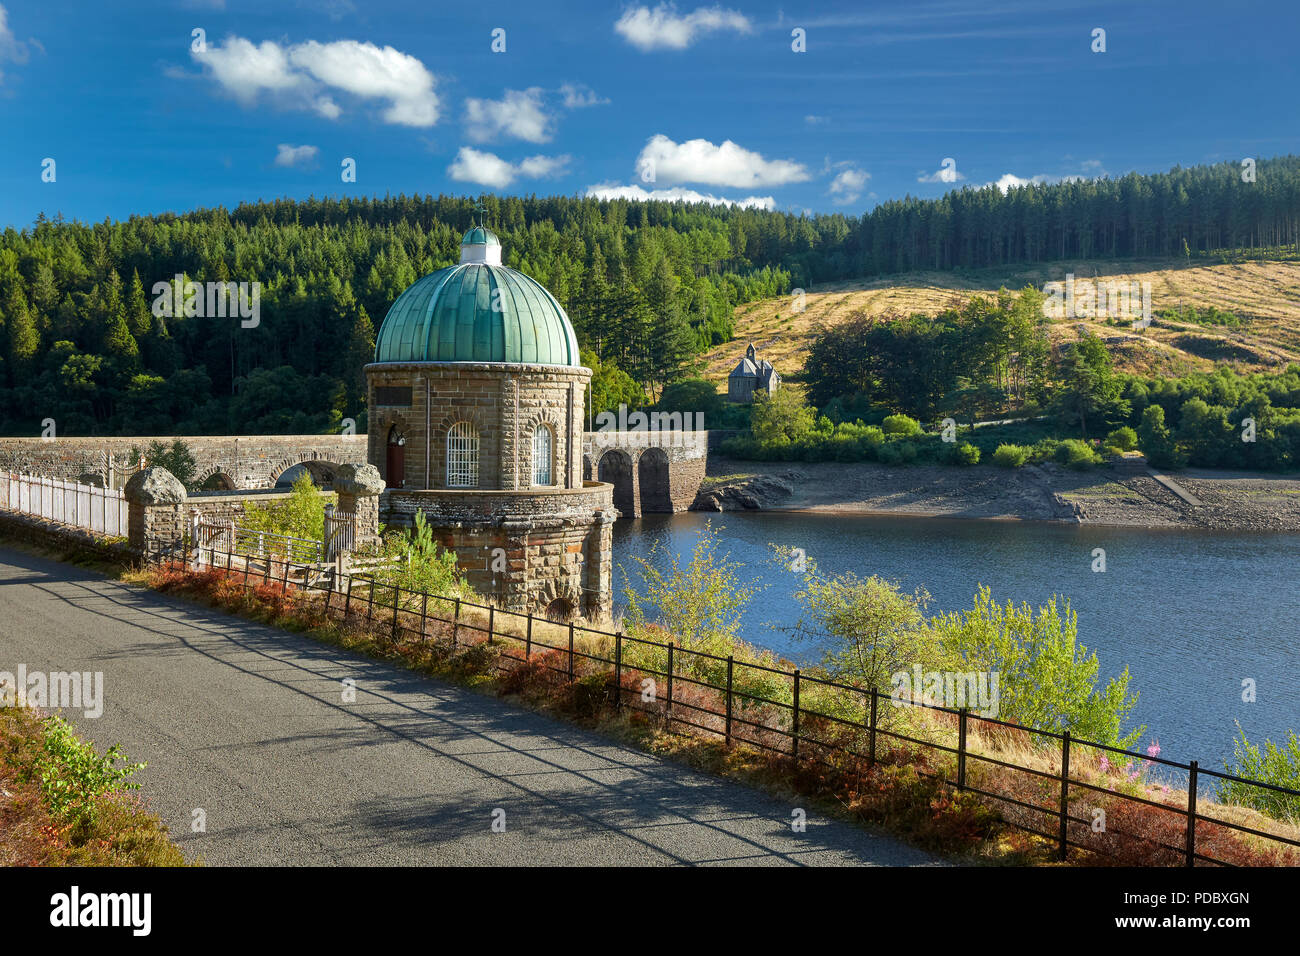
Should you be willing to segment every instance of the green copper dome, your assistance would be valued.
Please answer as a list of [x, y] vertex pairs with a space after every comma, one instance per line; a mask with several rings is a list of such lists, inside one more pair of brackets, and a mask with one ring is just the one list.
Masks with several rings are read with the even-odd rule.
[[474, 227], [464, 238], [460, 263], [420, 278], [399, 296], [388, 311], [377, 336], [375, 362], [485, 362], [528, 363], [579, 366], [579, 353], [575, 333], [562, 307], [542, 285], [527, 276], [500, 264], [500, 246], [496, 237], [484, 227]]
[[475, 226], [464, 235], [461, 246], [478, 245], [487, 245], [500, 246], [499, 238], [490, 230], [482, 226]]

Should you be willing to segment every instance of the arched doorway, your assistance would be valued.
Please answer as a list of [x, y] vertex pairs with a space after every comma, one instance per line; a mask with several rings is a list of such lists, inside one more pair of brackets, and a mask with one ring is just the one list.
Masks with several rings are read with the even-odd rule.
[[396, 424], [389, 429], [387, 440], [385, 481], [389, 488], [399, 488], [404, 487], [405, 480], [404, 469], [406, 438]]
[[638, 462], [638, 481], [642, 513], [673, 513], [673, 506], [670, 493], [669, 474], [669, 462], [666, 454], [661, 448], [649, 448], [642, 453]]
[[609, 450], [600, 459], [597, 466], [598, 480], [614, 485], [613, 497], [614, 505], [626, 517], [639, 517], [636, 507], [634, 480], [631, 458], [625, 453], [618, 450]]

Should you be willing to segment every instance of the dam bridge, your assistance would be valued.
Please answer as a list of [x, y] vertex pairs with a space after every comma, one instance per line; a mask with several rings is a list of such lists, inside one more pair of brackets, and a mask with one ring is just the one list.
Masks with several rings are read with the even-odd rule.
[[[197, 464], [193, 485], [201, 490], [221, 491], [271, 488], [289, 483], [305, 470], [317, 484], [328, 486], [341, 465], [367, 463], [367, 435], [138, 436], [113, 437], [0, 438], [0, 470], [120, 488], [139, 467], [141, 454], [155, 441], [169, 446], [178, 439], [189, 449]], [[614, 502], [623, 517], [637, 517], [647, 513], [673, 513], [688, 510], [705, 476], [708, 440], [706, 431], [656, 431], [612, 430], [583, 433], [583, 479], [607, 482], [614, 486]]]

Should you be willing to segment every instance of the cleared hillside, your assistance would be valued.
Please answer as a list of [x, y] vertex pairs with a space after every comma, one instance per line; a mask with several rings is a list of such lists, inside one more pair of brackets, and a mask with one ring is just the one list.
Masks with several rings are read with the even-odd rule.
[[984, 272], [912, 272], [876, 281], [829, 283], [808, 289], [805, 312], [795, 314], [790, 296], [747, 303], [735, 309], [736, 340], [708, 351], [703, 374], [725, 389], [725, 379], [750, 341], [783, 374], [797, 373], [816, 326], [837, 324], [859, 311], [872, 316], [935, 312], [1004, 286], [1013, 290], [1063, 280], [1069, 272], [1079, 279], [1151, 282], [1153, 313], [1185, 307], [1213, 308], [1233, 312], [1243, 323], [1237, 328], [1155, 319], [1149, 328], [1136, 332], [1123, 323], [1063, 318], [1052, 323], [1053, 342], [1073, 341], [1085, 328], [1106, 340], [1120, 368], [1135, 372], [1177, 374], [1210, 369], [1223, 362], [1244, 371], [1276, 368], [1300, 360], [1300, 262], [1259, 260], [1233, 264], [1189, 265], [1180, 259], [1120, 262], [1085, 261]]

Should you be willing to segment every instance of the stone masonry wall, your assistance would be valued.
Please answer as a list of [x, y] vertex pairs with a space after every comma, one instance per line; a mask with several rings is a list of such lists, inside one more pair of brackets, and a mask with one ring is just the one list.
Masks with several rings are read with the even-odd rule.
[[[581, 427], [589, 370], [577, 367], [496, 363], [380, 363], [366, 366], [369, 391], [368, 459], [391, 485], [387, 471], [388, 435], [395, 426], [405, 438], [405, 489], [446, 489], [447, 433], [459, 421], [473, 422], [480, 438], [478, 489], [521, 490], [531, 487], [533, 430], [547, 424], [553, 432], [553, 484], [561, 488], [581, 488]], [[411, 406], [378, 405], [376, 388], [410, 387]], [[426, 443], [426, 423], [433, 443]]]
[[[330, 465], [365, 464], [366, 444], [364, 436], [309, 435], [305, 436], [179, 436], [197, 459], [196, 484], [220, 473], [241, 489], [272, 487], [286, 469], [303, 462], [320, 462], [328, 472]], [[39, 438], [0, 438], [0, 470], [77, 480], [84, 474], [98, 474], [105, 485], [110, 485], [110, 465], [115, 480], [111, 484], [121, 487], [121, 478], [136, 466], [132, 451], [144, 451], [152, 441], [161, 441], [170, 445], [178, 436], [148, 437], [62, 437], [46, 441]]]
[[612, 524], [616, 514], [610, 485], [588, 482], [581, 489], [525, 492], [406, 491], [389, 489], [384, 495], [383, 507], [390, 517], [408, 518], [418, 510], [424, 513], [441, 545], [456, 552], [459, 567], [473, 588], [512, 611], [542, 613], [557, 600], [565, 601], [573, 613], [589, 621], [604, 621], [611, 612]]

